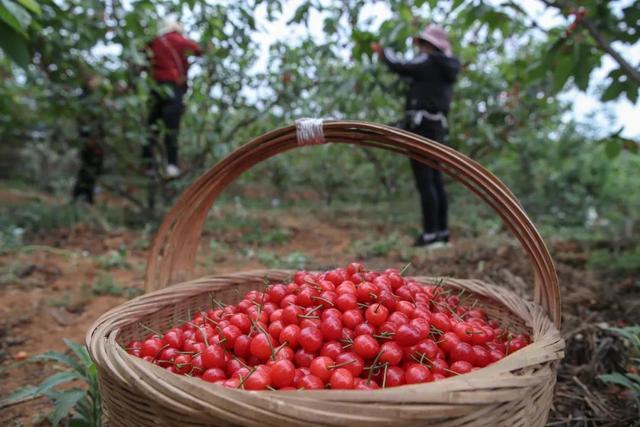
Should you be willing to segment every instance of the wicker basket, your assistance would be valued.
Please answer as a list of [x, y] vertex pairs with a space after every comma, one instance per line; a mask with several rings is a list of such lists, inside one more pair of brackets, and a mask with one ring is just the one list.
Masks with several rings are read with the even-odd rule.
[[[111, 426], [196, 425], [307, 426], [315, 425], [338, 426], [445, 426], [480, 425], [543, 426], [552, 402], [558, 361], [563, 357], [564, 344], [557, 329], [560, 322], [560, 300], [557, 276], [550, 255], [537, 231], [511, 192], [494, 176], [474, 161], [449, 148], [404, 131], [371, 123], [348, 121], [320, 121], [320, 133], [309, 139], [293, 125], [266, 134], [241, 147], [202, 176], [184, 192], [174, 208], [168, 213], [153, 242], [146, 272], [146, 294], [109, 311], [96, 321], [87, 333], [86, 343], [99, 371], [100, 383], [107, 418]], [[190, 279], [202, 226], [213, 201], [231, 181], [256, 164], [277, 154], [299, 147], [302, 143], [346, 143], [389, 150], [437, 167], [464, 184], [489, 204], [501, 217], [523, 246], [534, 270], [534, 303], [526, 301], [509, 291], [475, 280], [447, 279], [445, 286], [470, 291], [463, 294], [475, 299], [491, 315], [513, 328], [530, 333], [533, 338], [532, 344], [481, 370], [431, 383], [404, 386], [370, 392], [348, 391], [247, 392], [211, 384], [198, 379], [175, 375], [126, 353], [120, 344], [148, 335], [139, 323], [164, 331], [195, 311], [210, 308], [210, 293], [223, 302], [238, 302], [239, 292], [264, 287], [264, 278], [274, 281], [287, 279], [291, 272], [283, 270], [267, 270]], [[422, 283], [435, 283], [431, 277], [416, 277]]]

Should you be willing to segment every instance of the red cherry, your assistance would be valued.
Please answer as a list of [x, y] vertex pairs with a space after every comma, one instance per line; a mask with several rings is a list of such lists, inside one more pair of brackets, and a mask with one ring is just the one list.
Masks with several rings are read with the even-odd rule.
[[405, 375], [405, 379], [407, 384], [415, 384], [429, 382], [433, 381], [433, 376], [430, 370], [425, 366], [415, 363], [406, 368]]
[[274, 340], [278, 340], [280, 335], [280, 334], [284, 328], [284, 323], [280, 320], [279, 320], [269, 324], [267, 330]]
[[323, 310], [319, 320], [323, 321], [325, 320], [329, 317], [334, 317], [341, 318], [342, 314], [343, 313], [339, 310], [335, 308], [328, 308], [324, 310]]
[[290, 305], [283, 309], [282, 317], [282, 321], [287, 325], [292, 324], [298, 324], [300, 321], [300, 315], [303, 315], [303, 310], [295, 305]]
[[264, 333], [258, 333], [251, 341], [250, 346], [250, 350], [251, 354], [261, 360], [265, 361], [270, 358], [272, 354], [270, 350], [274, 347], [271, 342], [271, 335]]
[[258, 370], [258, 369], [244, 378], [243, 388], [247, 390], [265, 390], [271, 383], [271, 378], [269, 368], [265, 368], [265, 370]]
[[342, 345], [337, 341], [329, 341], [324, 343], [320, 350], [320, 355], [323, 356], [329, 357], [335, 360], [335, 358], [343, 352]]
[[166, 367], [174, 364], [175, 358], [180, 354], [177, 349], [171, 347], [167, 347], [162, 350], [159, 355], [157, 359], [158, 365], [162, 367]]
[[449, 353], [451, 361], [455, 362], [456, 361], [465, 361], [473, 365], [475, 364], [475, 357], [472, 346], [465, 342], [459, 342]]
[[351, 275], [362, 272], [366, 272], [363, 264], [355, 262], [351, 262], [346, 268], [347, 275], [351, 276]]
[[331, 374], [330, 381], [330, 385], [332, 389], [353, 389], [354, 385], [354, 378], [351, 372], [344, 368], [338, 368]]
[[162, 339], [157, 338], [152, 338], [145, 340], [142, 344], [141, 354], [148, 357], [155, 358], [159, 354], [163, 347]]
[[175, 365], [176, 371], [180, 374], [185, 374], [190, 372], [192, 368], [192, 357], [187, 354], [181, 354], [175, 358], [174, 367]]
[[331, 366], [335, 364], [334, 360], [328, 357], [321, 356], [314, 359], [311, 363], [309, 367], [311, 374], [312, 374], [319, 378], [325, 383], [329, 380], [332, 374]]
[[354, 338], [353, 342], [353, 346], [354, 352], [361, 356], [364, 360], [374, 358], [380, 350], [380, 346], [376, 339], [370, 335], [361, 335]]
[[490, 351], [483, 347], [478, 345], [473, 345], [472, 349], [474, 357], [474, 364], [480, 367], [484, 367], [488, 365], [492, 362]]
[[295, 366], [293, 362], [289, 360], [278, 360], [270, 367], [271, 371], [271, 377], [273, 386], [280, 389], [289, 386], [293, 384], [294, 377], [295, 371]]
[[294, 324], [286, 325], [282, 330], [280, 334], [279, 339], [280, 344], [284, 344], [285, 342], [293, 349], [297, 349], [299, 342], [300, 330], [301, 330], [299, 326]]
[[391, 313], [388, 319], [389, 322], [396, 324], [396, 326], [399, 326], [405, 324], [409, 322], [409, 318], [403, 313], [396, 311], [392, 313]]
[[183, 337], [183, 333], [181, 329], [172, 329], [167, 332], [163, 337], [162, 342], [163, 346], [168, 346], [177, 349], [181, 348], [183, 343], [184, 338]]
[[239, 328], [242, 333], [246, 334], [250, 331], [251, 327], [251, 321], [247, 315], [243, 313], [238, 313], [231, 316], [229, 320], [231, 324]]
[[460, 361], [456, 361], [451, 364], [450, 370], [458, 374], [464, 374], [469, 372], [472, 370], [473, 366], [472, 364], [466, 361], [458, 360]]
[[311, 363], [314, 358], [314, 354], [306, 351], [302, 348], [301, 348], [296, 351], [296, 352], [294, 356], [294, 360], [295, 364], [299, 367], [309, 367]]
[[368, 381], [367, 379], [359, 378], [355, 377], [357, 378], [354, 378], [354, 389], [357, 390], [366, 390], [364, 391], [376, 390], [380, 388], [380, 387], [376, 381], [372, 380]]
[[213, 368], [205, 370], [201, 377], [204, 380], [208, 382], [214, 382], [227, 379], [225, 372], [221, 369], [216, 368]]
[[364, 359], [354, 352], [346, 352], [341, 354], [335, 358], [336, 364], [340, 365], [344, 368], [350, 370], [354, 377], [358, 376], [363, 372], [364, 368]]
[[335, 301], [336, 306], [340, 311], [345, 312], [352, 309], [356, 309], [357, 307], [358, 300], [357, 296], [353, 293], [342, 293], [338, 295]]
[[242, 331], [238, 327], [233, 325], [229, 325], [222, 329], [221, 337], [225, 339], [225, 347], [228, 349], [232, 349], [234, 345], [236, 339], [241, 335], [242, 335]]
[[225, 358], [225, 354], [223, 348], [219, 345], [215, 344], [209, 346], [201, 353], [204, 366], [206, 369], [213, 368], [224, 369], [226, 365]]
[[450, 353], [453, 349], [460, 341], [460, 340], [456, 334], [452, 332], [446, 332], [441, 338], [440, 336], [440, 341], [439, 345], [445, 352]]
[[374, 284], [370, 282], [365, 282], [360, 284], [357, 288], [356, 293], [359, 301], [363, 303], [369, 303], [373, 302], [377, 299], [379, 292], [380, 294], [380, 289]]
[[431, 315], [430, 322], [434, 327], [443, 332], [447, 332], [452, 330], [451, 322], [448, 316], [444, 313], [435, 313]]
[[235, 341], [233, 349], [234, 353], [238, 356], [243, 357], [247, 357], [251, 354], [250, 349], [251, 338], [246, 335], [240, 335]]
[[339, 340], [341, 338], [343, 326], [341, 318], [332, 316], [325, 319], [321, 324], [320, 328], [323, 337], [325, 341]]
[[422, 339], [420, 330], [416, 327], [409, 324], [404, 324], [399, 326], [394, 336], [394, 340], [398, 342], [401, 346], [411, 346], [416, 344]]
[[358, 324], [362, 323], [364, 319], [362, 314], [360, 310], [356, 309], [351, 309], [344, 312], [342, 316], [342, 321], [345, 327], [352, 329], [354, 329]]
[[321, 379], [313, 375], [307, 375], [300, 380], [298, 386], [306, 390], [318, 390], [324, 388], [324, 384]]
[[355, 327], [354, 330], [354, 334], [355, 336], [364, 335], [374, 335], [376, 332], [376, 327], [368, 323], [361, 323]]
[[282, 300], [288, 293], [288, 291], [285, 285], [281, 284], [277, 284], [273, 286], [268, 290], [268, 294], [271, 301], [276, 304], [279, 304]]
[[275, 358], [276, 361], [281, 360], [293, 360], [295, 354], [292, 348], [288, 346], [284, 346], [286, 347], [280, 347], [277, 351], [276, 349]]
[[399, 344], [392, 341], [383, 343], [380, 348], [381, 354], [379, 358], [379, 363], [388, 363], [392, 366], [397, 365], [401, 362], [403, 355], [403, 351]]
[[392, 366], [386, 369], [386, 376], [383, 371], [382, 375], [384, 376], [383, 383], [384, 387], [394, 387], [402, 385], [406, 383], [404, 369], [397, 366]]
[[323, 343], [323, 337], [322, 333], [319, 328], [313, 327], [307, 327], [300, 330], [299, 342], [301, 347], [306, 351], [310, 353], [314, 353], [318, 351], [321, 347]]
[[365, 312], [365, 317], [368, 323], [375, 326], [379, 326], [383, 324], [387, 319], [389, 315], [389, 309], [385, 306], [381, 304], [373, 304], [369, 306]]

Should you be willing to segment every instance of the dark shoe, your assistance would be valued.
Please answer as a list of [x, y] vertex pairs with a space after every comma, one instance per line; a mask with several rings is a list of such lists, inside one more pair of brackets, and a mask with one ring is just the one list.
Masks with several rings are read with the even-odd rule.
[[449, 230], [444, 230], [434, 233], [423, 233], [419, 235], [414, 243], [414, 247], [433, 247], [433, 248], [441, 246], [449, 242]]
[[438, 240], [442, 242], [447, 243], [449, 242], [450, 234], [448, 230], [442, 230], [438, 232], [437, 231]]
[[414, 243], [414, 247], [423, 247], [432, 245], [439, 242], [440, 241], [437, 233], [421, 233], [416, 239]]

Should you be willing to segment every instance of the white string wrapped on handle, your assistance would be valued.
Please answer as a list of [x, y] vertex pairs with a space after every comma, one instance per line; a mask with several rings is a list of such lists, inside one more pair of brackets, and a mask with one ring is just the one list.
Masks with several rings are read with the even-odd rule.
[[324, 137], [323, 128], [323, 119], [309, 118], [303, 118], [296, 120], [296, 127], [297, 141], [298, 145], [311, 145], [322, 144], [326, 142]]

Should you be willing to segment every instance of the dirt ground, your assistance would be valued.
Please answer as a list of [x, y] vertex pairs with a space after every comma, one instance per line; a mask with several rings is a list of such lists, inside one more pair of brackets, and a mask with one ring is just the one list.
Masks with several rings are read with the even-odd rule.
[[[37, 384], [52, 371], [50, 366], [20, 361], [22, 351], [31, 356], [47, 351], [65, 351], [64, 337], [81, 343], [91, 322], [107, 310], [142, 292], [145, 261], [150, 234], [123, 229], [96, 231], [83, 223], [28, 237], [29, 243], [18, 250], [0, 256], [0, 400], [18, 387]], [[501, 232], [491, 238], [462, 236], [454, 228], [453, 243], [450, 247], [430, 251], [410, 249], [411, 237], [402, 233], [386, 247], [377, 247], [370, 241], [363, 242], [363, 236], [391, 235], [397, 231], [392, 224], [367, 216], [366, 211], [347, 215], [311, 210], [301, 211], [280, 209], [272, 211], [248, 211], [244, 225], [225, 220], [225, 210], [212, 213], [216, 225], [206, 228], [195, 274], [236, 271], [303, 262], [310, 269], [327, 267], [357, 259], [364, 261], [371, 268], [411, 265], [409, 272], [442, 276], [473, 277], [511, 287], [523, 295], [531, 295], [531, 271], [527, 260], [514, 240]], [[608, 277], [585, 268], [589, 250], [572, 241], [553, 241], [550, 245], [559, 272], [563, 297], [563, 335], [568, 343], [567, 354], [560, 368], [555, 402], [548, 425], [630, 425], [637, 421], [638, 410], [631, 396], [620, 388], [603, 384], [596, 377], [624, 366], [623, 342], [605, 328], [640, 323], [640, 296], [638, 286], [634, 277]], [[0, 425], [15, 426], [41, 424], [49, 408], [45, 399], [0, 409]]]

